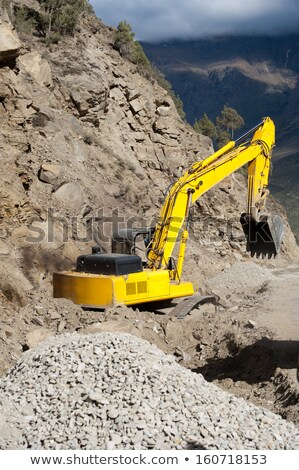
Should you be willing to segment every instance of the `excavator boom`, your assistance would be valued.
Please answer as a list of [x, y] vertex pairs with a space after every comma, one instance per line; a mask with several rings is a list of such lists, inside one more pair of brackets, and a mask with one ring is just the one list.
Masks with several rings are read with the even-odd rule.
[[[273, 122], [270, 118], [266, 118], [250, 132], [255, 132], [250, 142], [243, 140], [248, 136], [248, 132], [236, 142], [232, 141], [206, 159], [196, 163], [176, 182], [170, 190], [161, 211], [150, 250], [148, 254], [149, 266], [156, 269], [163, 268], [168, 268], [174, 247], [182, 230], [181, 245], [185, 244], [188, 237], [188, 215], [190, 206], [202, 195], [225, 178], [246, 164], [248, 164], [248, 187], [247, 212], [242, 215], [243, 228], [247, 239], [247, 248], [252, 252], [271, 255], [278, 253], [283, 233], [282, 220], [277, 215], [273, 220], [263, 214], [266, 198], [269, 192], [267, 188], [272, 151], [275, 143], [275, 128]], [[177, 268], [173, 274], [176, 278], [180, 278], [182, 263], [179, 256]]]

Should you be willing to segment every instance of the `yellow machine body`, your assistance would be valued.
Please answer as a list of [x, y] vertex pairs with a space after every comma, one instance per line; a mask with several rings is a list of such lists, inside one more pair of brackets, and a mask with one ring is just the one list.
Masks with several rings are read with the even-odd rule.
[[160, 270], [154, 271], [146, 268], [143, 272], [136, 273], [120, 276], [112, 276], [92, 274], [73, 271], [67, 272], [54, 273], [53, 283], [54, 291], [54, 297], [71, 299], [74, 303], [85, 307], [104, 308], [117, 304], [134, 305], [148, 302], [168, 300], [173, 298], [186, 297], [194, 294], [194, 288], [192, 283], [188, 282], [184, 282], [170, 281], [168, 270]]

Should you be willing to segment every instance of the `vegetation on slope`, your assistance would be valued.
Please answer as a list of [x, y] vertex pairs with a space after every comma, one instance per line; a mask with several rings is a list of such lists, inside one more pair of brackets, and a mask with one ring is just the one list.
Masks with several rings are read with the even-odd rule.
[[216, 119], [216, 123], [215, 125], [205, 112], [201, 119], [195, 121], [194, 126], [195, 131], [207, 136], [216, 141], [218, 148], [220, 148], [224, 145], [230, 140], [234, 139], [234, 131], [240, 128], [244, 125], [244, 121], [242, 117], [238, 113], [236, 110], [226, 105], [224, 105], [220, 115]]
[[67, 35], [72, 35], [82, 14], [85, 13], [93, 14], [93, 9], [87, 0], [37, 0], [40, 7], [39, 11], [28, 7], [24, 5], [19, 5], [11, 0], [2, 0], [2, 7], [6, 9], [12, 22], [19, 33], [33, 34], [44, 39], [50, 43], [52, 42], [57, 43], [62, 36]]

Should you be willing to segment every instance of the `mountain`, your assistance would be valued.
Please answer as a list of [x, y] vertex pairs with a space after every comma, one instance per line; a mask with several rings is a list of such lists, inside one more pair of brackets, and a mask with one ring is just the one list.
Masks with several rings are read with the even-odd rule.
[[[263, 116], [270, 116], [276, 124], [277, 140], [270, 188], [277, 197], [287, 208], [292, 225], [298, 236], [298, 214], [293, 209], [299, 203], [298, 180], [298, 171], [294, 177], [293, 173], [298, 153], [299, 123], [298, 109], [299, 103], [299, 35], [276, 37], [219, 37], [194, 41], [157, 44], [142, 44], [149, 58], [165, 75], [172, 85], [175, 92], [183, 102], [187, 119], [191, 125], [205, 113], [214, 120], [225, 104], [234, 108], [244, 117], [245, 123], [244, 131], [260, 122]], [[243, 128], [238, 133], [242, 134]]]

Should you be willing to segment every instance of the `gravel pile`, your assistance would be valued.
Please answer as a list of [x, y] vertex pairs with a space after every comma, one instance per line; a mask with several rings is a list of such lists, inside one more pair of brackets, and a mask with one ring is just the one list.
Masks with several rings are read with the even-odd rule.
[[253, 290], [274, 279], [271, 271], [252, 262], [239, 262], [230, 267], [225, 269], [209, 281], [209, 286], [213, 289], [219, 289], [232, 290], [235, 292], [242, 292], [246, 290]]
[[26, 352], [21, 360], [0, 383], [0, 449], [169, 449], [196, 448], [219, 449], [299, 449], [299, 434], [294, 425], [283, 420], [279, 416], [237, 398], [207, 382], [202, 377], [178, 365], [173, 356], [168, 356], [147, 342], [125, 333], [111, 334], [79, 335], [75, 333], [50, 339], [33, 350]]

